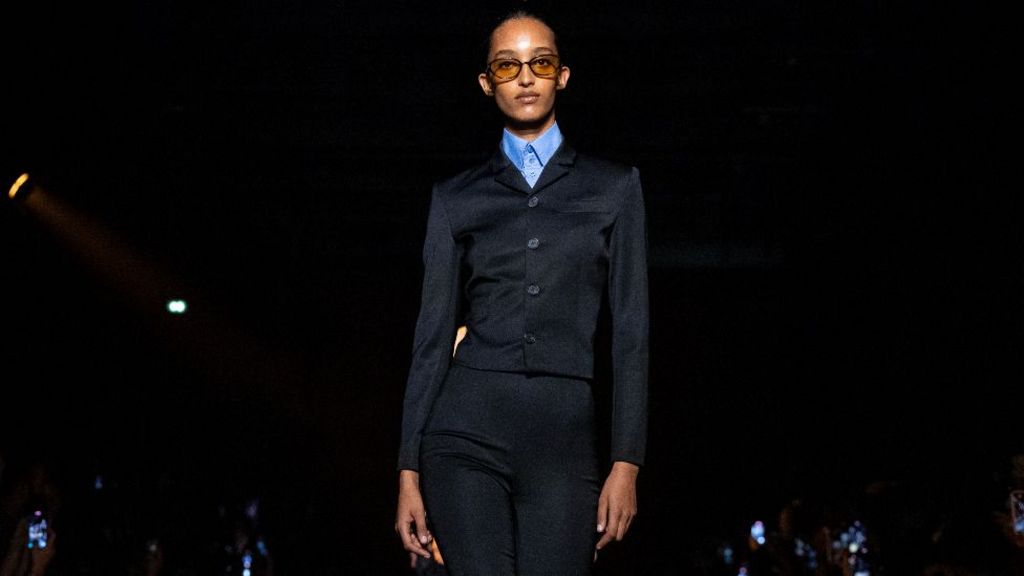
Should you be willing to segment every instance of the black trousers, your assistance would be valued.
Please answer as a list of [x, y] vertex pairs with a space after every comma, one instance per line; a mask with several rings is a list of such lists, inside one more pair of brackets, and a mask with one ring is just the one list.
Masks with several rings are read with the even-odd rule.
[[563, 576], [591, 574], [594, 547], [600, 535], [596, 532], [596, 514], [600, 488], [594, 437], [594, 404], [589, 380], [551, 376], [480, 370], [454, 364], [449, 370], [424, 431], [420, 453], [420, 485], [430, 526], [450, 576]]

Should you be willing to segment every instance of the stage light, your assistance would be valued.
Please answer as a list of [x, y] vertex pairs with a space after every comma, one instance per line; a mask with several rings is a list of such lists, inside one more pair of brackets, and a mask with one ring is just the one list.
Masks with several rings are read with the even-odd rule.
[[26, 186], [30, 179], [29, 173], [22, 173], [15, 181], [10, 188], [8, 194], [9, 198], [13, 200], [17, 198], [23, 200], [31, 190], [31, 186]]
[[177, 299], [167, 301], [167, 309], [169, 313], [179, 315], [184, 314], [187, 310], [187, 303], [183, 300]]

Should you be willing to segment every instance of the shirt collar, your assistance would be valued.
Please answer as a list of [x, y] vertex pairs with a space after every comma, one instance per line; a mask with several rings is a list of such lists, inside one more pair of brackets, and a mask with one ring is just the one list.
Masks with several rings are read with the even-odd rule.
[[508, 129], [504, 129], [501, 146], [505, 154], [518, 169], [523, 170], [525, 158], [529, 145], [540, 162], [542, 167], [547, 164], [562, 143], [563, 137], [556, 122], [537, 138], [531, 142], [513, 135]]

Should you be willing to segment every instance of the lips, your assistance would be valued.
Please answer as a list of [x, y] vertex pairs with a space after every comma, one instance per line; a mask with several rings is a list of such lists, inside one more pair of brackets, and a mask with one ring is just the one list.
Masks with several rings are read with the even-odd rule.
[[537, 93], [528, 92], [517, 95], [515, 98], [516, 101], [522, 104], [527, 104], [525, 105], [536, 103], [541, 96]]

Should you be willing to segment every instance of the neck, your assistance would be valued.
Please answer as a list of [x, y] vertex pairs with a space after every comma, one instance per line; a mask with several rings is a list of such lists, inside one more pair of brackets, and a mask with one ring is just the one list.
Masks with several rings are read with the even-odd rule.
[[531, 142], [536, 139], [541, 135], [555, 123], [555, 117], [553, 109], [548, 116], [536, 122], [517, 122], [511, 119], [506, 119], [506, 129], [512, 134], [529, 142]]

